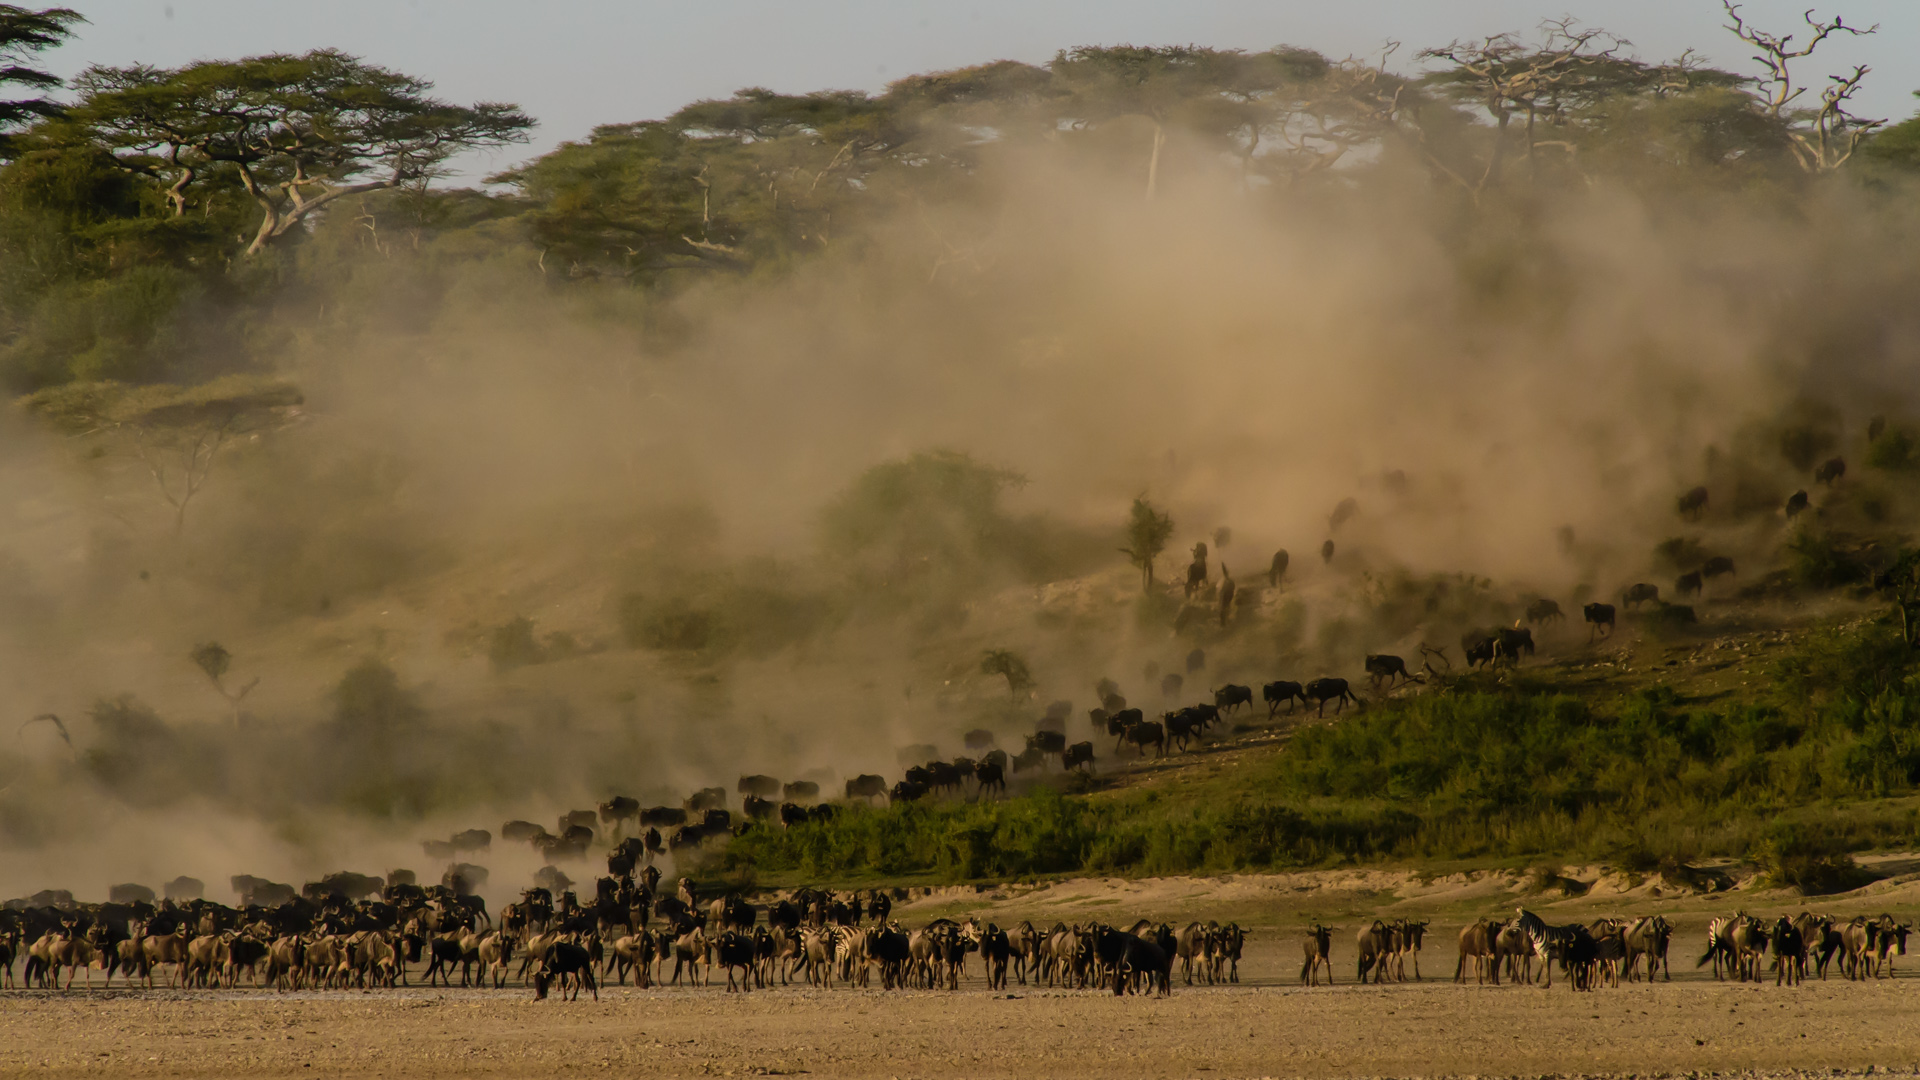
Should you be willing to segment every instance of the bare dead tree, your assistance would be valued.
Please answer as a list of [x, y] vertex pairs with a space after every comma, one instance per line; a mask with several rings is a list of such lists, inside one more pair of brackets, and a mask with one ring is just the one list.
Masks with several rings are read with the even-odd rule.
[[1744, 21], [1737, 3], [1721, 0], [1730, 21], [1725, 27], [1758, 52], [1753, 57], [1768, 73], [1755, 81], [1766, 113], [1778, 120], [1799, 122], [1799, 127], [1788, 127], [1789, 144], [1800, 166], [1810, 172], [1830, 172], [1843, 166], [1866, 136], [1886, 121], [1861, 118], [1847, 111], [1847, 103], [1854, 97], [1870, 67], [1856, 64], [1851, 74], [1829, 76], [1829, 85], [1821, 91], [1819, 109], [1788, 109], [1809, 88], [1795, 85], [1791, 62], [1811, 56], [1822, 41], [1838, 31], [1857, 37], [1877, 34], [1879, 23], [1863, 29], [1845, 25], [1840, 15], [1829, 21], [1817, 20], [1810, 8], [1802, 16], [1812, 33], [1803, 46], [1793, 48], [1794, 34], [1771, 34]]
[[1430, 165], [1475, 196], [1501, 180], [1514, 118], [1521, 116], [1525, 158], [1531, 163], [1541, 142], [1537, 130], [1541, 122], [1559, 122], [1570, 99], [1589, 96], [1616, 88], [1621, 76], [1640, 67], [1617, 56], [1631, 42], [1601, 29], [1578, 26], [1571, 18], [1544, 22], [1541, 46], [1532, 48], [1510, 33], [1421, 51], [1419, 59], [1446, 61], [1452, 68], [1435, 74], [1433, 81], [1462, 98], [1474, 101], [1494, 121], [1494, 142], [1476, 176], [1446, 163], [1429, 147], [1422, 146]]

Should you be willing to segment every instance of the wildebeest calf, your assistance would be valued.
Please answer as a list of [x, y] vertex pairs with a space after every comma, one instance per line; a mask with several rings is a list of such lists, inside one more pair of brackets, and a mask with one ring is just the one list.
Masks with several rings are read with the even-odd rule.
[[1659, 591], [1657, 586], [1647, 583], [1637, 583], [1624, 590], [1622, 595], [1623, 605], [1631, 609], [1637, 609], [1640, 604], [1651, 601], [1655, 602], [1659, 601]]

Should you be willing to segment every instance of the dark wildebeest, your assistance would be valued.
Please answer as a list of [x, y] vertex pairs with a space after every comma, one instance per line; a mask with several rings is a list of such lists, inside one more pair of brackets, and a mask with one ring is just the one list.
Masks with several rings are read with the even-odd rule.
[[164, 884], [162, 889], [164, 897], [169, 900], [180, 901], [199, 900], [204, 896], [205, 886], [200, 880], [185, 876], [180, 876]]
[[743, 775], [738, 779], [736, 791], [742, 795], [750, 795], [765, 799], [777, 797], [781, 791], [781, 782], [771, 776], [757, 774], [755, 775]]
[[1094, 761], [1093, 744], [1089, 742], [1079, 742], [1065, 748], [1062, 753], [1062, 764], [1063, 770], [1070, 770], [1084, 764], [1089, 772], [1094, 771]]
[[1565, 616], [1557, 602], [1549, 598], [1540, 598], [1529, 604], [1525, 610], [1526, 619], [1529, 623], [1542, 624], [1552, 621], [1564, 621]]
[[1697, 520], [1705, 510], [1709, 501], [1709, 492], [1705, 486], [1697, 486], [1679, 497], [1677, 503], [1680, 515], [1690, 520]]
[[1530, 628], [1502, 628], [1497, 632], [1495, 640], [1495, 661], [1504, 661], [1510, 664], [1517, 664], [1520, 653], [1524, 652], [1530, 656], [1534, 655], [1535, 647]]
[[1821, 464], [1815, 472], [1816, 481], [1831, 486], [1845, 475], [1846, 465], [1843, 459], [1839, 457], [1835, 457]]
[[1684, 574], [1678, 577], [1675, 582], [1675, 592], [1679, 595], [1686, 596], [1700, 593], [1703, 587], [1703, 579], [1700, 571], [1696, 570]]
[[1583, 614], [1586, 622], [1590, 623], [1590, 644], [1604, 627], [1606, 636], [1610, 636], [1616, 625], [1616, 610], [1613, 605], [1601, 603], [1589, 603], [1583, 606]]
[[1203, 671], [1206, 666], [1206, 655], [1204, 650], [1200, 648], [1195, 648], [1188, 653], [1185, 660], [1185, 668], [1188, 673]]
[[1179, 748], [1184, 751], [1190, 738], [1197, 738], [1204, 724], [1189, 708], [1163, 714], [1163, 723], [1168, 741], [1178, 744]]
[[449, 840], [455, 852], [482, 852], [490, 850], [492, 835], [489, 831], [482, 829], [470, 829], [454, 834]]
[[810, 818], [806, 807], [790, 802], [783, 802], [779, 809], [780, 820], [783, 826], [791, 828], [796, 825], [805, 824]]
[[1224, 713], [1231, 714], [1244, 705], [1250, 706], [1253, 700], [1251, 687], [1240, 685], [1228, 684], [1213, 691], [1215, 707]]
[[[618, 831], [623, 821], [637, 821], [641, 808], [637, 800], [626, 796], [615, 796], [609, 800], [601, 803], [597, 807], [602, 822], [613, 826], [614, 831]], [[460, 839], [456, 835], [455, 842]]]
[[641, 815], [641, 824], [650, 827], [670, 827], [684, 824], [687, 819], [687, 810], [679, 807], [655, 806], [644, 810]]
[[929, 790], [928, 785], [919, 782], [904, 780], [895, 784], [889, 793], [890, 800], [894, 802], [912, 802], [925, 796]]
[[785, 801], [799, 803], [810, 803], [818, 800], [820, 791], [818, 782], [802, 780], [784, 784], [782, 790], [782, 796]]
[[1659, 598], [1659, 591], [1657, 586], [1647, 583], [1637, 583], [1624, 590], [1622, 597], [1623, 605], [1631, 609], [1637, 609], [1640, 604], [1650, 601], [1657, 602]]
[[1103, 695], [1100, 706], [1110, 714], [1123, 711], [1128, 708], [1127, 701], [1124, 696], [1116, 692]]
[[445, 860], [454, 858], [457, 853], [451, 841], [439, 840], [427, 840], [420, 843], [424, 855], [430, 860]]
[[752, 795], [746, 795], [743, 800], [743, 812], [749, 818], [755, 820], [763, 820], [771, 818], [777, 814], [778, 810], [777, 804], [769, 800]]
[[1172, 698], [1178, 697], [1184, 687], [1184, 677], [1178, 673], [1168, 673], [1161, 679], [1161, 690], [1163, 697]]
[[1332, 700], [1339, 702], [1336, 712], [1342, 712], [1348, 702], [1358, 704], [1357, 700], [1351, 693], [1348, 681], [1343, 678], [1322, 677], [1311, 681], [1304, 687], [1304, 693], [1307, 698], [1318, 703], [1317, 715], [1324, 716], [1324, 706], [1327, 701]]
[[845, 781], [845, 799], [852, 800], [857, 798], [870, 799], [887, 795], [887, 787], [883, 777], [871, 774], [862, 774]]
[[548, 948], [540, 968], [535, 975], [536, 1000], [544, 1000], [555, 980], [559, 980], [562, 1000], [574, 1000], [583, 986], [592, 993], [593, 1000], [597, 1001], [597, 986], [594, 979], [592, 957], [586, 948], [568, 941], [554, 941]]
[[152, 889], [140, 884], [122, 884], [109, 887], [109, 901], [114, 904], [152, 903], [158, 898]]
[[1700, 571], [1704, 578], [1710, 580], [1716, 577], [1735, 573], [1735, 566], [1733, 560], [1727, 556], [1716, 556], [1707, 560]]
[[686, 808], [693, 812], [702, 812], [709, 809], [724, 808], [726, 804], [726, 792], [721, 787], [711, 787], [698, 790], [686, 800]]
[[1784, 508], [1784, 515], [1790, 519], [1807, 509], [1809, 504], [1809, 496], [1805, 490], [1798, 490], [1787, 499]]
[[1335, 544], [1332, 539], [1328, 539], [1323, 544], [1321, 548], [1321, 554], [1323, 559], [1323, 563], [1330, 563], [1335, 551]]
[[1494, 642], [1498, 633], [1498, 629], [1472, 629], [1462, 634], [1460, 641], [1466, 664], [1470, 670], [1476, 667], [1491, 664], [1494, 658]]
[[1156, 756], [1164, 756], [1166, 751], [1166, 734], [1163, 725], [1157, 721], [1141, 721], [1130, 726], [1122, 736], [1124, 742], [1135, 744], [1139, 749], [1140, 755], [1144, 758], [1146, 746], [1153, 745], [1156, 749]]
[[1232, 611], [1237, 594], [1237, 584], [1231, 577], [1223, 561], [1222, 566], [1223, 580], [1220, 588], [1218, 610], [1219, 626], [1225, 627]]
[[1045, 753], [1055, 754], [1063, 752], [1066, 747], [1065, 735], [1061, 732], [1049, 731], [1040, 731], [1026, 737], [1026, 744], [1030, 750], [1037, 749]]
[[1333, 978], [1329, 956], [1331, 936], [1335, 929], [1318, 924], [1307, 927], [1307, 936], [1303, 943], [1304, 960], [1300, 975], [1300, 981], [1311, 986], [1318, 986], [1320, 970], [1324, 968], [1328, 984], [1332, 986]]
[[1047, 752], [1037, 747], [1030, 747], [1012, 758], [1011, 767], [1015, 774], [1036, 769], [1044, 770], [1048, 756]]
[[1088, 714], [1091, 725], [1097, 730], [1106, 731], [1109, 715], [1105, 709], [1099, 708], [1090, 709]]
[[513, 820], [503, 824], [500, 831], [502, 839], [512, 842], [528, 842], [547, 833], [543, 827], [531, 822], [520, 820]]
[[1392, 687], [1396, 677], [1405, 682], [1409, 677], [1404, 660], [1400, 656], [1381, 654], [1370, 654], [1365, 657], [1364, 668], [1370, 678], [1370, 684], [1377, 689], [1383, 679]]
[[1044, 713], [1044, 719], [1064, 724], [1071, 715], [1073, 710], [1073, 702], [1066, 700], [1057, 700], [1049, 703]]
[[577, 826], [591, 828], [599, 824], [599, 816], [595, 810], [572, 810], [561, 816], [558, 822], [558, 830], [563, 836], [568, 829]]
[[991, 730], [979, 728], [966, 731], [963, 736], [963, 746], [969, 750], [983, 750], [993, 748], [997, 743], [997, 738]]
[[1275, 681], [1264, 685], [1262, 691], [1264, 701], [1269, 705], [1269, 715], [1270, 719], [1277, 715], [1281, 701], [1287, 702], [1289, 715], [1293, 712], [1297, 701], [1300, 706], [1308, 703], [1300, 683], [1288, 681]]
[[[925, 766], [928, 777], [927, 783], [932, 791], [950, 791], [957, 792], [961, 789], [964, 777], [961, 769], [948, 762], [934, 761]], [[965, 771], [970, 774], [970, 767]]]
[[1285, 575], [1290, 558], [1288, 552], [1284, 549], [1280, 549], [1274, 554], [1269, 571], [1269, 581], [1270, 587], [1277, 587], [1278, 583]]
[[1001, 794], [1005, 794], [1006, 789], [1004, 768], [999, 762], [983, 761], [976, 764], [974, 771], [980, 793], [984, 796], [989, 788], [997, 789]]

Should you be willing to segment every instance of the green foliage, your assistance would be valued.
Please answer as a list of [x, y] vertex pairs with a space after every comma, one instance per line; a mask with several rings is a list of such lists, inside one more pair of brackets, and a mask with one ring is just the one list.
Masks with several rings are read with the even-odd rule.
[[216, 686], [231, 666], [232, 654], [217, 642], [207, 642], [196, 646], [189, 655], [191, 659]]
[[1814, 828], [1804, 823], [1784, 822], [1772, 829], [1757, 857], [1768, 883], [1776, 887], [1794, 888], [1806, 896], [1828, 895], [1854, 890], [1871, 882], [1873, 877], [1858, 866], [1843, 842], [1837, 843], [1829, 830]]
[[1018, 699], [1022, 692], [1033, 688], [1034, 682], [1025, 659], [1015, 652], [1004, 648], [985, 651], [979, 666], [981, 672], [986, 675], [1004, 678], [1008, 686], [1010, 698]]
[[335, 726], [350, 738], [383, 743], [417, 725], [425, 717], [425, 712], [412, 693], [401, 687], [397, 673], [382, 661], [369, 657], [345, 673], [333, 692]]
[[1813, 524], [1806, 524], [1796, 529], [1785, 546], [1790, 571], [1797, 582], [1809, 588], [1829, 589], [1857, 583], [1867, 579], [1868, 569], [1849, 545], [1847, 538], [1818, 530]]
[[1152, 590], [1154, 561], [1163, 551], [1174, 530], [1174, 524], [1169, 514], [1158, 511], [1142, 494], [1133, 500], [1125, 530], [1127, 546], [1120, 549], [1142, 573], [1143, 590]]
[[[35, 10], [0, 3], [0, 66], [0, 87], [11, 85], [40, 90], [56, 90], [63, 84], [57, 76], [24, 65], [38, 53], [61, 44], [72, 36], [74, 26], [88, 21], [79, 13], [63, 7]], [[58, 106], [48, 98], [36, 98], [0, 100], [0, 161], [9, 156], [11, 131], [24, 121], [58, 114]]]
[[1869, 445], [1866, 456], [1866, 462], [1870, 467], [1891, 471], [1905, 472], [1920, 469], [1920, 437], [1907, 427], [1897, 425], [1885, 431]]

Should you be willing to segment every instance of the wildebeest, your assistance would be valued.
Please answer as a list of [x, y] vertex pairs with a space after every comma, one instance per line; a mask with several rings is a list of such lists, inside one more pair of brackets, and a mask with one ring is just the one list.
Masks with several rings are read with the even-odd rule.
[[1011, 769], [1015, 774], [1036, 769], [1044, 769], [1050, 754], [1038, 747], [1030, 746], [1013, 758], [1011, 762]]
[[1284, 578], [1290, 559], [1288, 552], [1284, 549], [1280, 549], [1274, 554], [1269, 571], [1269, 581], [1270, 587], [1277, 587], [1280, 580]]
[[1675, 582], [1675, 592], [1679, 595], [1685, 596], [1700, 593], [1703, 587], [1703, 579], [1700, 571], [1696, 570], [1680, 575]]
[[963, 746], [969, 750], [982, 750], [991, 748], [997, 744], [997, 738], [991, 730], [982, 728], [968, 730], [963, 736]]
[[1066, 747], [1065, 735], [1061, 732], [1051, 731], [1039, 731], [1034, 734], [1026, 737], [1026, 745], [1030, 750], [1037, 749], [1044, 753], [1055, 754], [1063, 752]]
[[1705, 510], [1709, 501], [1709, 492], [1705, 486], [1697, 486], [1678, 497], [1678, 510], [1681, 516], [1691, 520], [1697, 520]]
[[202, 899], [204, 895], [205, 885], [200, 880], [185, 876], [181, 876], [164, 883], [162, 892], [165, 898], [176, 902]]
[[701, 789], [692, 794], [685, 802], [686, 809], [696, 813], [715, 808], [724, 808], [726, 804], [726, 791], [718, 786]]
[[1530, 656], [1535, 654], [1535, 646], [1530, 628], [1501, 628], [1497, 633], [1495, 639], [1495, 660], [1513, 664], [1518, 662], [1519, 653], [1523, 652]]
[[1784, 507], [1784, 515], [1790, 519], [1807, 509], [1809, 504], [1809, 496], [1805, 490], [1798, 490], [1786, 500]]
[[1605, 636], [1610, 636], [1616, 625], [1616, 610], [1613, 605], [1601, 603], [1589, 603], [1583, 606], [1583, 614], [1586, 622], [1590, 623], [1590, 644], [1596, 635], [1600, 634], [1601, 628], [1605, 627]]
[[765, 799], [776, 797], [781, 793], [781, 782], [774, 777], [761, 774], [739, 776], [736, 791], [742, 795], [750, 795]]
[[1163, 697], [1170, 698], [1178, 697], [1184, 687], [1184, 677], [1180, 674], [1171, 672], [1162, 677], [1161, 684], [1161, 690]]
[[1816, 481], [1831, 486], [1845, 475], [1846, 465], [1842, 457], [1834, 457], [1821, 464], [1814, 473]]
[[875, 797], [884, 797], [887, 793], [887, 786], [883, 777], [871, 774], [862, 774], [845, 781], [845, 799], [852, 800], [857, 798], [870, 800]]
[[778, 811], [777, 804], [769, 800], [753, 795], [748, 795], [743, 798], [743, 812], [749, 819], [758, 820], [765, 820], [773, 817]]
[[502, 839], [513, 842], [528, 842], [546, 834], [545, 828], [531, 822], [520, 820], [512, 820], [502, 825], [500, 832]]
[[655, 806], [641, 812], [641, 824], [651, 827], [670, 827], [684, 824], [687, 819], [687, 810], [681, 807]]
[[1222, 566], [1222, 582], [1219, 594], [1218, 610], [1219, 626], [1225, 627], [1231, 614], [1237, 595], [1237, 584], [1232, 578], [1223, 561]]
[[638, 821], [641, 808], [637, 800], [630, 797], [617, 795], [597, 805], [597, 809], [602, 822], [612, 826], [617, 832], [623, 822], [630, 821]]
[[480, 852], [489, 851], [492, 838], [491, 833], [483, 829], [469, 829], [455, 834], [449, 839], [455, 852]]
[[1465, 982], [1466, 966], [1470, 959], [1473, 963], [1476, 983], [1491, 982], [1498, 986], [1499, 974], [1497, 939], [1502, 924], [1493, 920], [1478, 920], [1462, 929], [1459, 936], [1458, 957], [1454, 982], [1461, 983]]
[[1288, 681], [1275, 681], [1264, 684], [1262, 691], [1263, 699], [1269, 706], [1269, 715], [1270, 719], [1277, 715], [1281, 701], [1287, 702], [1289, 715], [1294, 711], [1296, 700], [1300, 706], [1308, 703], [1300, 683]]
[[1658, 602], [1660, 598], [1658, 586], [1648, 583], [1636, 583], [1623, 591], [1622, 597], [1623, 605], [1631, 609], [1637, 609], [1640, 604], [1647, 602]]
[[1185, 668], [1188, 673], [1203, 671], [1206, 666], [1206, 654], [1203, 648], [1194, 648], [1187, 655], [1185, 659]]
[[1043, 715], [1043, 719], [1063, 724], [1073, 713], [1073, 703], [1069, 700], [1056, 700], [1049, 703]]
[[1720, 576], [1731, 574], [1735, 572], [1735, 566], [1733, 560], [1727, 556], [1716, 556], [1707, 560], [1699, 572], [1708, 580]]
[[1157, 721], [1142, 721], [1129, 726], [1122, 736], [1124, 742], [1135, 744], [1143, 758], [1147, 747], [1152, 744], [1156, 749], [1156, 756], [1164, 756], [1166, 751], [1166, 734], [1163, 725]]
[[819, 794], [819, 786], [818, 782], [802, 780], [783, 784], [781, 795], [786, 802], [810, 803], [818, 800]]
[[983, 797], [990, 787], [1004, 794], [1006, 789], [1004, 768], [999, 762], [983, 761], [976, 764], [974, 771], [980, 793]]
[[1552, 621], [1564, 621], [1565, 616], [1557, 602], [1550, 598], [1539, 598], [1528, 605], [1525, 612], [1526, 619], [1529, 623], [1542, 624]]
[[1404, 660], [1399, 656], [1383, 654], [1370, 654], [1365, 657], [1364, 668], [1370, 678], [1371, 685], [1378, 688], [1384, 678], [1389, 686], [1393, 685], [1396, 677], [1405, 682], [1409, 677]]
[[919, 782], [903, 780], [895, 784], [889, 793], [890, 800], [894, 802], [911, 802], [923, 797], [928, 793], [929, 789], [928, 785]]
[[1215, 707], [1225, 713], [1231, 714], [1243, 705], [1251, 705], [1253, 697], [1251, 688], [1243, 685], [1227, 684], [1213, 691]]
[[1316, 923], [1307, 928], [1303, 945], [1304, 959], [1299, 980], [1311, 986], [1318, 986], [1320, 970], [1325, 969], [1328, 984], [1332, 986], [1333, 976], [1329, 958], [1331, 935], [1337, 928], [1331, 928]]
[[1462, 651], [1469, 669], [1484, 665], [1490, 665], [1494, 658], [1494, 643], [1498, 633], [1498, 629], [1472, 629], [1463, 633], [1460, 640]]
[[1311, 681], [1304, 687], [1304, 693], [1307, 698], [1318, 703], [1317, 715], [1324, 716], [1324, 706], [1327, 701], [1332, 700], [1339, 702], [1336, 712], [1342, 712], [1346, 704], [1351, 702], [1357, 705], [1358, 701], [1351, 693], [1348, 681], [1343, 678], [1323, 677]]
[[595, 810], [572, 810], [561, 816], [558, 822], [558, 830], [563, 834], [570, 828], [578, 826], [591, 829], [599, 823], [599, 816]]
[[1330, 563], [1335, 551], [1335, 544], [1332, 539], [1328, 539], [1323, 544], [1321, 548], [1321, 554], [1323, 559], [1323, 563]]
[[1080, 742], [1065, 748], [1062, 752], [1062, 770], [1070, 770], [1084, 764], [1089, 772], [1094, 771], [1094, 761], [1093, 744], [1089, 742]]
[[109, 890], [109, 902], [117, 904], [153, 903], [157, 896], [151, 888], [138, 884], [121, 884], [111, 886]]

